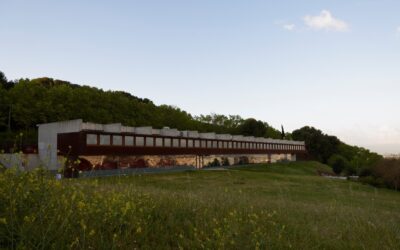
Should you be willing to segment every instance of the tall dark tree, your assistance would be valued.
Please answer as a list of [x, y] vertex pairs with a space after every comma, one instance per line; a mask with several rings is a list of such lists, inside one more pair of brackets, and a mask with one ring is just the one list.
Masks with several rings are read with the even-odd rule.
[[321, 130], [316, 129], [313, 127], [309, 127], [307, 126], [300, 129], [293, 131], [292, 138], [295, 140], [305, 141], [308, 152], [317, 159], [322, 162], [326, 163], [329, 158], [334, 154], [338, 152], [338, 148], [340, 144], [340, 140], [336, 137], [323, 134]]
[[1, 70], [0, 72], [0, 86], [5, 89], [9, 89], [13, 87], [13, 83], [12, 81], [8, 81], [5, 75]]
[[266, 135], [267, 129], [264, 123], [253, 118], [248, 118], [250, 119], [246, 119], [239, 127], [239, 133], [248, 136], [263, 137]]

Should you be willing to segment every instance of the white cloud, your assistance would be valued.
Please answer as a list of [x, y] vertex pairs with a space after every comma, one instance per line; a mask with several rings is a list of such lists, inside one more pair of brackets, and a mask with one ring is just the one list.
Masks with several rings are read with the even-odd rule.
[[285, 30], [292, 31], [295, 29], [295, 25], [293, 24], [287, 24], [283, 25], [283, 27]]
[[303, 19], [306, 25], [311, 28], [316, 30], [320, 30], [335, 31], [344, 32], [349, 30], [349, 26], [346, 22], [341, 20], [334, 17], [333, 16], [330, 11], [326, 10], [322, 10], [320, 14], [315, 16], [306, 15]]

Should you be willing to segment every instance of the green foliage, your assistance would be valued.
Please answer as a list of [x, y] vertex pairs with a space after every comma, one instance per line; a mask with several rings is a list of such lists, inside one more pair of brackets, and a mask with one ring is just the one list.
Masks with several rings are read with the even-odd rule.
[[392, 188], [396, 190], [400, 190], [400, 159], [382, 159], [375, 164], [372, 170], [372, 176], [375, 182], [380, 183], [384, 183], [386, 187]]
[[329, 169], [325, 165], [315, 162], [294, 162], [296, 163], [243, 166], [226, 171], [196, 171], [181, 173], [111, 177], [88, 179], [57, 180], [47, 172], [40, 170], [33, 172], [19, 172], [13, 169], [0, 172], [0, 249], [7, 249], [283, 249], [400, 249], [398, 237], [400, 219], [398, 211], [400, 200], [397, 193], [389, 190], [379, 189], [349, 181], [331, 181], [316, 175], [318, 168]]
[[330, 157], [328, 161], [328, 165], [332, 167], [333, 171], [337, 174], [339, 174], [343, 171], [349, 168], [349, 164], [347, 160], [347, 159], [340, 155], [335, 154]]
[[166, 126], [184, 130], [197, 130], [201, 132], [211, 132], [237, 134], [241, 134], [279, 138], [279, 131], [271, 127], [266, 123], [252, 119], [245, 120], [239, 116], [231, 115], [227, 116], [215, 114], [195, 117], [177, 107], [165, 105], [157, 106], [148, 99], [142, 99], [122, 91], [105, 91], [93, 87], [76, 85], [71, 83], [46, 77], [34, 79], [20, 79], [10, 84], [1, 72], [0, 77], [0, 99], [2, 103], [0, 107], [0, 134], [7, 130], [9, 105], [12, 105], [11, 120], [11, 128], [17, 135], [21, 131], [25, 131], [36, 128], [36, 124], [81, 118], [87, 121], [102, 123], [114, 123], [119, 122], [129, 126], [151, 126], [158, 128]]
[[341, 159], [346, 163], [346, 167], [344, 169], [346, 174], [361, 174], [366, 175], [370, 174], [372, 166], [382, 159], [382, 156], [376, 153], [370, 151], [364, 148], [348, 145], [342, 142], [336, 137], [325, 134], [320, 130], [307, 126], [300, 129], [293, 131], [291, 135], [294, 140], [300, 140], [305, 141], [308, 152], [316, 159], [324, 163], [328, 163], [328, 161], [331, 157], [336, 158], [340, 156], [345, 159]]
[[296, 140], [305, 141], [308, 152], [321, 162], [326, 163], [330, 157], [338, 152], [338, 148], [340, 141], [336, 136], [330, 136], [326, 134], [322, 133], [322, 131], [311, 127], [306, 126], [300, 129], [293, 131], [292, 134], [293, 139]]
[[261, 121], [255, 120], [257, 119], [249, 118], [251, 119], [247, 119], [239, 126], [239, 130], [240, 134], [247, 136], [251, 136], [260, 137], [265, 136], [266, 132], [267, 132], [265, 124]]
[[215, 157], [213, 161], [208, 163], [206, 167], [217, 167], [221, 166], [221, 165], [220, 161], [216, 158]]
[[[0, 73], [0, 90], [1, 88], [8, 89], [13, 87], [13, 83], [12, 81], [8, 81], [5, 75], [1, 70]], [[2, 100], [1, 98], [0, 100]]]

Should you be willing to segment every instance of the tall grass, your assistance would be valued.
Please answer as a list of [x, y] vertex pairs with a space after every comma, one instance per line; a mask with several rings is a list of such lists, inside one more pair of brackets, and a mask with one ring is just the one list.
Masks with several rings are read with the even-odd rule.
[[182, 173], [87, 179], [68, 179], [57, 181], [45, 171], [23, 172], [8, 170], [0, 173], [0, 243], [2, 248], [34, 249], [38, 248], [47, 249], [182, 249], [322, 249], [367, 248], [400, 249], [400, 217], [398, 210], [400, 203], [399, 193], [344, 181], [333, 181], [316, 176], [316, 171], [326, 167], [315, 163], [296, 163], [292, 164], [262, 165], [223, 171], [199, 171]]

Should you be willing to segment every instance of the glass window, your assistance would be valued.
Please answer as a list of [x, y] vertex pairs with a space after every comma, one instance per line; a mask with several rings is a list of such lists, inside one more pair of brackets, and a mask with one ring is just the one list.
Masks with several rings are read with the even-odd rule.
[[209, 148], [212, 148], [212, 141], [207, 141], [207, 146], [205, 147]]
[[232, 142], [228, 142], [228, 148], [232, 148]]
[[212, 148], [218, 148], [218, 141], [212, 141]]
[[122, 144], [122, 136], [118, 135], [113, 135], [113, 145], [117, 146], [121, 146]]
[[110, 145], [110, 135], [100, 135], [100, 145]]
[[201, 147], [200, 145], [201, 148], [206, 148], [206, 143], [208, 143], [204, 140], [201, 140], [200, 143]]
[[171, 147], [171, 139], [169, 138], [164, 138], [164, 146], [167, 147]]
[[149, 147], [153, 147], [154, 145], [154, 138], [152, 137], [146, 137], [146, 146]]
[[97, 145], [97, 135], [95, 134], [87, 134], [86, 137], [87, 137], [86, 140], [86, 144], [89, 145]]
[[138, 146], [144, 146], [144, 137], [140, 136], [138, 136], [136, 137], [136, 141], [135, 145]]
[[173, 147], [179, 147], [179, 139], [172, 139]]
[[163, 147], [163, 139], [161, 138], [156, 138], [156, 146], [159, 147]]
[[195, 140], [194, 143], [194, 147], [199, 148], [200, 146], [200, 141], [199, 140]]
[[186, 139], [181, 139], [180, 142], [180, 147], [185, 148], [186, 148]]
[[133, 136], [125, 136], [125, 146], [133, 146], [134, 145], [133, 142]]
[[[188, 139], [187, 142], [189, 148], [192, 148], [193, 146], [194, 141], [190, 139]], [[197, 141], [198, 143], [200, 142], [198, 141]]]

